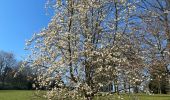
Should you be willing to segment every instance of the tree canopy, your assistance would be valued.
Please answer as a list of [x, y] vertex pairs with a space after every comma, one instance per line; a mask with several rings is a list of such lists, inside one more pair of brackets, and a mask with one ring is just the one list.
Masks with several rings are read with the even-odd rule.
[[[75, 100], [85, 99], [89, 100], [93, 99], [94, 95], [100, 91], [102, 87], [112, 84], [114, 85], [114, 90], [118, 93], [123, 91], [127, 92], [128, 90], [130, 93], [132, 88], [136, 93], [148, 87], [151, 79], [155, 80], [159, 78], [158, 84], [163, 80], [167, 82], [169, 81], [169, 65], [170, 49], [169, 14], [169, 4], [168, 0], [155, 0], [154, 4], [152, 0], [54, 0], [48, 0], [47, 5], [53, 7], [55, 11], [55, 14], [48, 26], [39, 33], [34, 35], [27, 43], [27, 47], [26, 48], [32, 51], [25, 64], [31, 66], [36, 72], [37, 77], [35, 86], [39, 89], [45, 89], [49, 90], [45, 96], [48, 100], [59, 99], [65, 99], [67, 98]], [[169, 85], [166, 85], [166, 90]]]

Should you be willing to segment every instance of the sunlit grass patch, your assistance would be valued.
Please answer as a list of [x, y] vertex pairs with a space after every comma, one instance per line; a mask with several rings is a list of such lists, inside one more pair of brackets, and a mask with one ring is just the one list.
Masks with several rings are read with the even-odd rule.
[[[102, 93], [102, 95], [96, 95], [94, 99], [95, 100], [170, 100], [170, 95], [160, 94], [149, 95], [143, 94], [119, 94], [121, 95], [114, 94], [110, 94]], [[39, 95], [35, 95], [35, 91], [27, 90], [0, 90], [0, 100], [46, 100], [41, 97], [41, 96], [45, 93], [41, 91]]]

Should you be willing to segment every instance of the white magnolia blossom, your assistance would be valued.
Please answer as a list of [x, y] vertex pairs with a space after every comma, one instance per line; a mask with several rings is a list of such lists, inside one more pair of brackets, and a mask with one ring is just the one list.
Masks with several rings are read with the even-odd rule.
[[[131, 82], [136, 82], [141, 80], [139, 76], [143, 73], [137, 75], [137, 71], [142, 70], [141, 68], [142, 58], [135, 48], [134, 43], [135, 41], [131, 40], [131, 36], [127, 36], [129, 35], [128, 31], [132, 31], [131, 30], [130, 26], [126, 26], [129, 22], [130, 17], [131, 13], [135, 11], [136, 7], [134, 5], [138, 0], [92, 0], [58, 0], [54, 3], [53, 7], [55, 7], [55, 14], [53, 18], [49, 24], [47, 28], [43, 29], [39, 34], [35, 34], [32, 39], [28, 40], [27, 44], [27, 48], [31, 48], [32, 53], [27, 61], [28, 63], [36, 72], [37, 77], [35, 86], [36, 86], [40, 89], [47, 89], [48, 91], [45, 96], [48, 100], [52, 100], [56, 98], [60, 100], [68, 98], [70, 99], [77, 100], [85, 99], [91, 100], [94, 95], [105, 85], [112, 83], [117, 84], [121, 82], [122, 77], [126, 78]], [[48, 4], [50, 4], [54, 1], [49, 0]], [[127, 34], [123, 33], [127, 31]], [[126, 75], [131, 77], [126, 77]]]

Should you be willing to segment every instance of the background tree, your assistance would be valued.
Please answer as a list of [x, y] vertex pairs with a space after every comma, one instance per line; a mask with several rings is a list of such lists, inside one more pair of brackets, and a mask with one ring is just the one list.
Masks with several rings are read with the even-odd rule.
[[34, 74], [33, 76], [33, 71], [28, 67], [24, 67], [21, 72], [20, 69], [22, 66], [23, 62], [18, 62], [15, 57], [13, 53], [6, 52], [4, 51], [0, 51], [0, 89], [32, 89], [33, 80], [35, 76]]
[[1, 82], [1, 86], [3, 87], [5, 83], [5, 81], [7, 77], [12, 70], [12, 67], [14, 67], [16, 63], [16, 61], [13, 54], [11, 53], [6, 52], [2, 51], [0, 51], [0, 73], [1, 79], [0, 77]]
[[[159, 89], [160, 94], [161, 92], [165, 93], [165, 91], [169, 91], [168, 87], [170, 86], [167, 84], [170, 78], [169, 77], [169, 56], [170, 58], [169, 51], [170, 50], [169, 47], [170, 44], [169, 39], [170, 35], [169, 28], [169, 17], [170, 19], [169, 12], [169, 0], [140, 0], [142, 1], [138, 4], [138, 14], [137, 12], [138, 19], [138, 23], [141, 23], [137, 25], [137, 23], [134, 25], [136, 25], [134, 30], [137, 30], [139, 33], [139, 41], [141, 41], [143, 50], [146, 60], [145, 62], [149, 65], [148, 66], [147, 70], [149, 70], [149, 73], [151, 77], [153, 79], [150, 84], [150, 88], [155, 88]], [[156, 87], [151, 85], [151, 84], [155, 84], [157, 83]], [[157, 81], [156, 83], [151, 83], [154, 82]]]

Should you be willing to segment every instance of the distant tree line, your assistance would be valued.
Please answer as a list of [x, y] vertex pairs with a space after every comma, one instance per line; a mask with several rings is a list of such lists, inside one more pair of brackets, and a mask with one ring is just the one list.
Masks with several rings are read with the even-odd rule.
[[32, 89], [33, 78], [34, 74], [33, 76], [31, 69], [27, 67], [21, 68], [22, 64], [22, 61], [17, 61], [13, 53], [6, 52], [4, 51], [0, 51], [0, 90], [3, 89]]

